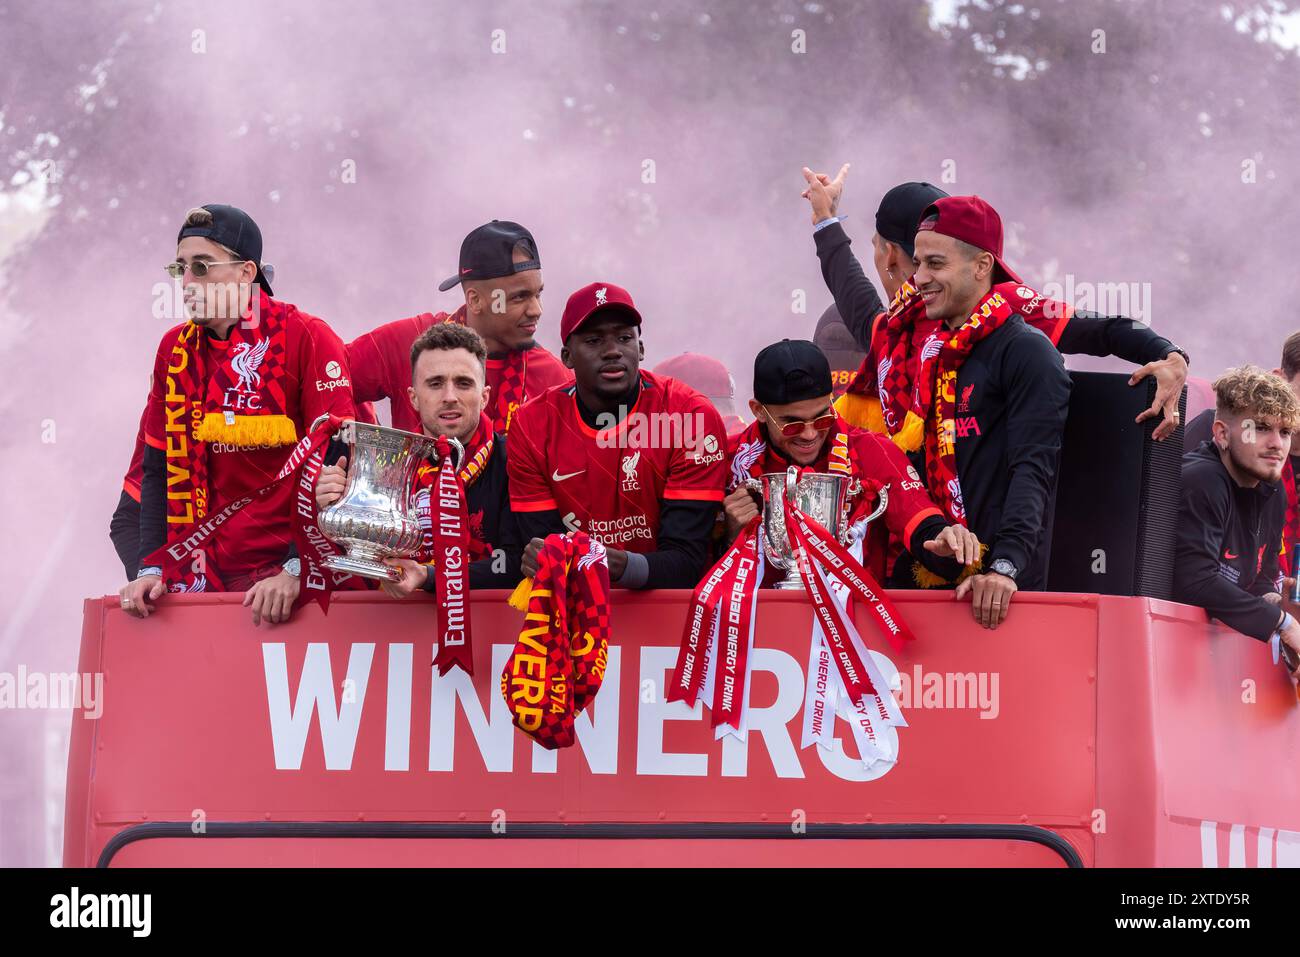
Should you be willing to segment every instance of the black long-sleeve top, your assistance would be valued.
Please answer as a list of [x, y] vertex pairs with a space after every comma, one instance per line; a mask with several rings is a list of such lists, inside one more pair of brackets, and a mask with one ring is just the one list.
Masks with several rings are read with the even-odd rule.
[[1261, 482], [1252, 489], [1239, 486], [1228, 471], [1215, 444], [1207, 441], [1183, 455], [1182, 484], [1174, 564], [1174, 599], [1202, 607], [1211, 615], [1243, 634], [1267, 641], [1282, 619], [1282, 609], [1261, 597], [1279, 590], [1278, 561], [1287, 503], [1279, 484]]
[[1020, 589], [1041, 590], [1046, 587], [1048, 506], [1053, 492], [1071, 385], [1061, 357], [1046, 336], [1014, 314], [998, 329], [975, 345], [957, 373], [957, 394], [962, 397], [954, 419], [956, 467], [968, 526], [988, 546], [985, 567], [1007, 558], [1019, 570], [1015, 580]]

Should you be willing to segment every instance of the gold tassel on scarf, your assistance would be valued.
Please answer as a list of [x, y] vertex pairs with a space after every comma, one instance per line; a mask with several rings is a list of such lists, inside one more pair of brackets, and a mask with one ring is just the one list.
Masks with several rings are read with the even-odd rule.
[[220, 442], [244, 448], [272, 447], [294, 445], [298, 438], [293, 420], [284, 415], [235, 415], [233, 423], [228, 424], [224, 412], [207, 412], [195, 435], [195, 440], [202, 442]]
[[917, 561], [913, 560], [912, 567], [912, 573], [913, 579], [919, 587], [929, 589], [954, 587], [973, 575], [983, 573], [983, 559], [989, 547], [986, 543], [980, 543], [980, 560], [970, 565], [966, 566], [955, 581], [950, 581], [932, 572]]

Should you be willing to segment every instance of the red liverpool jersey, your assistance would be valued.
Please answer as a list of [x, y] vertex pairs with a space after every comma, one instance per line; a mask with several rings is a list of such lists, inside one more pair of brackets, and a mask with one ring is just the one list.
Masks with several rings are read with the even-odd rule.
[[[316, 417], [328, 413], [352, 419], [354, 410], [344, 344], [326, 322], [286, 304], [284, 324], [286, 352], [283, 374], [284, 414], [293, 422], [298, 438], [305, 436]], [[291, 542], [292, 483], [285, 483], [278, 491], [250, 504], [223, 525], [208, 555], [226, 581], [273, 570], [284, 560]], [[291, 444], [245, 448], [219, 442], [207, 442], [209, 506], [217, 508], [273, 481], [292, 449]], [[182, 325], [165, 334], [156, 357], [150, 397], [144, 420], [145, 442], [159, 449], [167, 451], [166, 393], [170, 350]], [[202, 335], [209, 380], [219, 367], [230, 363], [230, 340], [218, 340]]]
[[[385, 324], [357, 338], [347, 345], [348, 358], [354, 381], [354, 394], [358, 402], [375, 402], [386, 398], [390, 400], [392, 427], [416, 433], [421, 432], [421, 423], [409, 400], [407, 391], [411, 384], [410, 350], [415, 339], [431, 325], [441, 322], [465, 323], [465, 306], [452, 313], [427, 313]], [[539, 345], [531, 349], [505, 357], [489, 357], [486, 364], [486, 384], [492, 388], [485, 411], [497, 432], [507, 433], [514, 411], [525, 401], [553, 386], [572, 383], [572, 374], [558, 358]]]
[[558, 510], [567, 527], [589, 533], [611, 547], [642, 553], [656, 550], [661, 502], [674, 500], [720, 502], [724, 494], [726, 439], [721, 417], [705, 397], [677, 380], [641, 371], [639, 396], [620, 424], [599, 432], [581, 420], [574, 386], [554, 387], [518, 410], [511, 434], [508, 461], [511, 506], [516, 512]]

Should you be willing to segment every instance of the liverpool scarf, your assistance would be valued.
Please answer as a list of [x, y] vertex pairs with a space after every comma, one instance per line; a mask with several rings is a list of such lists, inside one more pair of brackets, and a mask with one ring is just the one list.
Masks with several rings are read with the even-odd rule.
[[[440, 454], [437, 461], [423, 460], [417, 468], [413, 483], [413, 495], [423, 534], [419, 561], [436, 565], [431, 503], [442, 459]], [[495, 445], [495, 437], [492, 424], [485, 416], [481, 416], [478, 426], [464, 447], [464, 453], [457, 471], [462, 490], [466, 491], [479, 479], [491, 458]], [[471, 535], [468, 544], [471, 561], [486, 557], [491, 551], [491, 545]]]
[[421, 560], [434, 566], [437, 603], [438, 649], [434, 661], [443, 676], [455, 665], [473, 675], [471, 619], [469, 612], [468, 564], [474, 557], [466, 504], [466, 489], [481, 473], [492, 452], [493, 438], [490, 424], [483, 417], [456, 467], [447, 467], [453, 446], [445, 435], [436, 439], [437, 464], [424, 460], [417, 469], [415, 480], [415, 502], [423, 533]]
[[537, 573], [531, 581], [523, 580], [510, 600], [512, 606], [526, 610], [525, 621], [501, 677], [501, 690], [516, 726], [551, 751], [571, 746], [575, 740], [575, 720], [593, 701], [601, 686], [607, 661], [610, 632], [609, 570], [604, 545], [582, 532], [548, 535], [539, 553]]
[[[887, 313], [877, 318], [872, 328], [871, 347], [856, 376], [835, 406], [851, 424], [885, 433], [905, 452], [917, 451], [925, 442], [925, 421], [928, 410], [922, 406], [921, 385], [927, 379], [923, 367], [937, 356], [947, 332], [942, 323], [929, 318], [919, 292], [909, 279], [899, 288]], [[1056, 345], [1073, 312], [1072, 306], [1046, 297], [1022, 283], [1008, 282], [993, 286], [990, 294], [999, 293], [1009, 306], [1009, 313], [1019, 313], [1026, 323], [1039, 329]]]

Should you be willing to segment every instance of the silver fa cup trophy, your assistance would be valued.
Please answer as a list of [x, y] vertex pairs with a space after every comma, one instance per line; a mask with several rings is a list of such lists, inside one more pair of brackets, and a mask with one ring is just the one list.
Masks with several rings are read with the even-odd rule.
[[[779, 589], [803, 589], [796, 558], [785, 527], [784, 502], [788, 496], [796, 507], [819, 523], [844, 544], [848, 544], [849, 526], [848, 519], [851, 500], [861, 489], [856, 479], [850, 483], [846, 476], [826, 473], [806, 473], [800, 476], [797, 468], [791, 467], [784, 472], [766, 473], [759, 479], [748, 478], [747, 487], [761, 494], [763, 502], [764, 551], [767, 558], [775, 567], [785, 572], [785, 576], [775, 587]], [[883, 514], [887, 504], [888, 488], [880, 488], [880, 500], [877, 508], [865, 519], [868, 523]]]
[[[378, 580], [398, 581], [402, 572], [383, 563], [384, 558], [399, 557], [408, 558], [416, 554], [422, 542], [422, 530], [412, 494], [416, 468], [424, 458], [436, 455], [436, 440], [432, 437], [349, 420], [345, 422], [337, 435], [349, 445], [345, 491], [337, 502], [319, 511], [318, 526], [326, 537], [346, 550], [346, 554], [333, 556], [324, 563], [328, 568]], [[461, 443], [451, 438], [455, 468], [459, 468], [465, 454]]]

